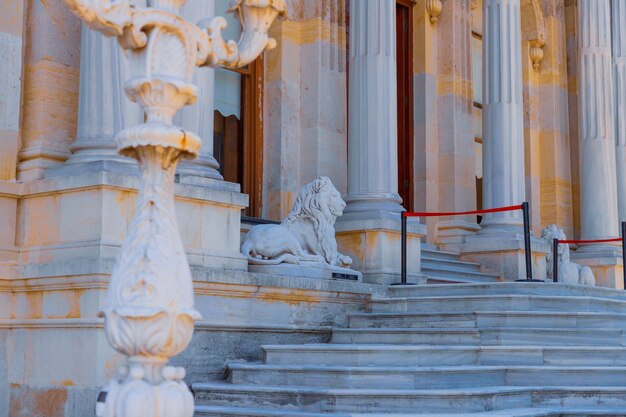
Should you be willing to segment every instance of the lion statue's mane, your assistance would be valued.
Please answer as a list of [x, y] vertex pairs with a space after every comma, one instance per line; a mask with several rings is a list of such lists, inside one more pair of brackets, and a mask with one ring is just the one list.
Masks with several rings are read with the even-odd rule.
[[251, 264], [272, 265], [283, 263], [299, 264], [303, 262], [321, 262], [336, 266], [351, 266], [352, 259], [338, 253], [334, 226], [337, 217], [341, 216], [346, 205], [341, 196], [328, 177], [320, 177], [303, 187], [299, 193], [288, 216], [279, 224], [257, 225], [249, 231], [242, 245], [242, 252]]
[[[582, 266], [570, 261], [570, 250], [569, 245], [560, 243], [558, 247], [558, 267], [559, 273], [558, 282], [566, 284], [573, 284], [595, 286], [595, 278], [591, 269], [587, 266]], [[558, 226], [553, 224], [543, 229], [541, 236], [544, 239], [552, 246], [553, 239], [565, 240], [566, 236], [563, 230], [558, 228]], [[551, 250], [547, 256], [546, 262], [547, 264], [547, 274], [549, 278], [553, 278], [553, 263], [554, 255]]]

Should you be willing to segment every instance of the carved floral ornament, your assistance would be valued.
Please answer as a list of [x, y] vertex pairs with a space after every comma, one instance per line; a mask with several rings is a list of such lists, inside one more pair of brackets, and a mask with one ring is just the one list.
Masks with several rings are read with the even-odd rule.
[[[243, 31], [239, 42], [223, 40], [222, 31], [227, 25], [226, 20], [219, 16], [201, 20], [197, 25], [187, 22], [180, 17], [179, 12], [186, 0], [147, 0], [148, 7], [139, 7], [141, 0], [64, 0], [68, 7], [92, 29], [99, 31], [106, 36], [116, 36], [124, 49], [140, 49], [147, 45], [150, 32], [155, 28], [172, 31], [179, 39], [187, 54], [186, 58], [193, 59], [194, 64], [200, 66], [239, 68], [253, 61], [266, 48], [270, 49], [276, 46], [276, 41], [268, 36], [267, 31], [276, 17], [287, 12], [284, 0], [235, 0], [230, 11], [237, 13], [243, 25]], [[187, 77], [191, 76], [193, 69], [186, 65]]]
[[120, 46], [128, 51], [130, 78], [124, 86], [128, 98], [141, 106], [145, 116], [144, 124], [127, 128], [116, 135], [120, 154], [136, 158], [142, 174], [135, 214], [112, 273], [106, 304], [101, 314], [105, 319], [105, 331], [110, 344], [127, 358], [117, 375], [99, 395], [96, 411], [97, 417], [193, 417], [193, 397], [182, 380], [185, 375], [184, 369], [167, 366], [168, 359], [184, 350], [192, 338], [194, 323], [201, 316], [193, 307], [193, 289], [191, 273], [180, 236], [174, 208], [174, 173], [180, 158], [194, 158], [199, 152], [201, 140], [197, 135], [173, 124], [174, 115], [186, 105], [193, 104], [197, 96], [197, 87], [192, 83], [195, 66], [227, 67], [231, 68], [242, 67], [253, 61], [264, 49], [275, 47], [276, 41], [268, 36], [268, 30], [277, 16], [286, 13], [284, 0], [233, 0], [231, 11], [237, 14], [244, 29], [239, 42], [223, 40], [222, 33], [227, 21], [220, 16], [202, 20], [197, 25], [184, 20], [178, 13], [187, 0], [64, 0], [71, 10], [91, 28], [118, 39]]

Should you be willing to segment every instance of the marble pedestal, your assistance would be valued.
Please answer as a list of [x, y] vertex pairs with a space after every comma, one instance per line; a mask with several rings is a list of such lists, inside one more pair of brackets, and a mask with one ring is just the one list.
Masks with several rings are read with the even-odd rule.
[[571, 260], [576, 263], [590, 267], [596, 280], [596, 286], [617, 289], [624, 289], [624, 283], [623, 270], [624, 266], [621, 251], [621, 247], [609, 248], [605, 248], [602, 250], [594, 250], [590, 247], [582, 247], [571, 253]]
[[[338, 219], [335, 226], [338, 248], [341, 253], [352, 257], [353, 261], [352, 268], [362, 272], [364, 283], [385, 284], [399, 283], [401, 275], [401, 223], [399, 214], [396, 218], [381, 216], [377, 218], [359, 218], [359, 213], [349, 213]], [[411, 283], [422, 283], [425, 277], [421, 273], [421, 241], [426, 233], [426, 226], [421, 224], [417, 220], [409, 219], [407, 227], [407, 280]]]
[[271, 275], [297, 277], [325, 280], [339, 280], [357, 282], [363, 282], [363, 277], [361, 273], [352, 269], [344, 268], [316, 262], [304, 262], [299, 265], [291, 264], [269, 265], [258, 265], [250, 264], [248, 267], [249, 272]]
[[[113, 171], [82, 170], [75, 166], [74, 175], [53, 175], [43, 180], [24, 183], [21, 188], [19, 215], [21, 219], [19, 264], [22, 265], [24, 278], [33, 278], [55, 276], [73, 276], [109, 273], [125, 236], [135, 210], [135, 203], [140, 177], [131, 174]], [[240, 225], [241, 209], [247, 206], [247, 196], [239, 192], [240, 185], [202, 178], [202, 185], [187, 177], [179, 177], [175, 186], [176, 215], [191, 268], [218, 268], [247, 271], [247, 261], [240, 252]]]
[[[512, 281], [526, 279], [526, 269], [524, 237], [523, 233], [511, 233], [507, 234], [489, 235], [490, 234], [468, 236], [463, 244], [455, 245], [446, 245], [448, 250], [460, 252], [464, 261], [478, 262], [485, 267], [487, 271]], [[533, 269], [533, 278], [539, 280], [546, 280], [546, 258], [551, 249], [549, 244], [540, 238], [532, 237], [531, 242]]]

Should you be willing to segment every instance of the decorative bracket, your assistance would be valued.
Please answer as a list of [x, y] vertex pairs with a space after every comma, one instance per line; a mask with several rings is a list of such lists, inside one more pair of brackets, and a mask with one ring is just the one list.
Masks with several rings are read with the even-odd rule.
[[545, 47], [546, 43], [543, 39], [536, 39], [530, 41], [530, 45], [529, 52], [532, 63], [535, 70], [539, 70], [540, 64], [544, 57], [544, 52], [543, 48]]
[[432, 24], [435, 24], [438, 20], [439, 15], [442, 13], [443, 6], [441, 0], [427, 0], [426, 3], [426, 9], [430, 16], [430, 20]]

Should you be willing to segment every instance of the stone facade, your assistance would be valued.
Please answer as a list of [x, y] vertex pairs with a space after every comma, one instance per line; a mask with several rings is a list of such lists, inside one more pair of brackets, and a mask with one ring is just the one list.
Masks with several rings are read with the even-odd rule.
[[[203, 316], [189, 349], [175, 360], [188, 368], [188, 382], [220, 378], [225, 359], [258, 358], [260, 344], [327, 340], [329, 326], [341, 325], [345, 313], [366, 310], [372, 297], [399, 278], [400, 254], [396, 88], [396, 11], [391, 0], [287, 0], [288, 15], [270, 29], [279, 46], [264, 53], [263, 96], [256, 108], [263, 125], [261, 211], [263, 219], [276, 221], [286, 217], [301, 187], [318, 177], [328, 176], [349, 204], [336, 226], [338, 250], [354, 259], [353, 268], [363, 273], [363, 284], [251, 273], [239, 245], [248, 226], [240, 214], [250, 200], [237, 183], [223, 181], [213, 149], [214, 70], [199, 71], [194, 81], [200, 85], [199, 103], [184, 110], [177, 123], [202, 137], [200, 159], [179, 166], [174, 190], [178, 223], [194, 280], [196, 307]], [[139, 179], [135, 162], [114, 153], [114, 134], [124, 127], [142, 121], [140, 111], [124, 97], [122, 83], [129, 68], [116, 42], [85, 30], [60, 0], [4, 0], [0, 6], [0, 243], [0, 417], [74, 417], [92, 415], [95, 392], [114, 374], [121, 358], [108, 346], [98, 311], [103, 309], [109, 277], [134, 213]], [[484, 207], [530, 202], [532, 230], [536, 236], [546, 225], [557, 224], [571, 238], [617, 237], [624, 214], [624, 167], [626, 10], [619, 0], [460, 0], [442, 2], [441, 14], [432, 20], [426, 0], [408, 1], [412, 23], [413, 137], [413, 206], [416, 211], [460, 211], [476, 209], [481, 194]], [[409, 279], [422, 280], [420, 251], [424, 243], [456, 251], [467, 261], [481, 261], [488, 271], [507, 279], [518, 278], [523, 268], [519, 217], [486, 217], [480, 226], [475, 216], [428, 218], [409, 225]], [[624, 289], [619, 247], [575, 249], [571, 259], [593, 269], [598, 285]], [[475, 83], [478, 67], [484, 90], [482, 108], [482, 159], [476, 157]], [[473, 66], [472, 31], [484, 15], [484, 60]], [[535, 271], [546, 271], [547, 244], [533, 240]], [[182, 13], [190, 19], [212, 14], [211, 0], [201, 8], [192, 0]], [[484, 176], [480, 195], [476, 180], [477, 165]], [[512, 11], [506, 16], [486, 17], [503, 8]]]

